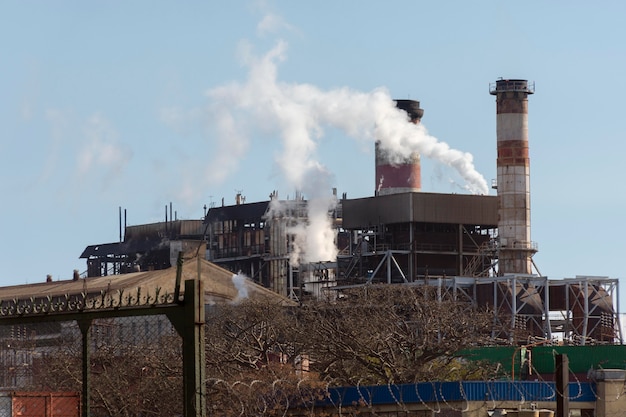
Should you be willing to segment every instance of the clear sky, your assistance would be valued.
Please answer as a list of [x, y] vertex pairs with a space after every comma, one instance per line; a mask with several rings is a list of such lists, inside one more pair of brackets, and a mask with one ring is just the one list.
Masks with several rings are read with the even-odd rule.
[[[128, 225], [162, 221], [170, 201], [179, 219], [201, 219], [204, 204], [233, 204], [239, 190], [249, 202], [265, 200], [274, 189], [283, 198], [294, 197], [294, 175], [287, 163], [305, 164], [329, 175], [321, 188], [332, 187], [352, 198], [374, 195], [374, 145], [365, 119], [362, 130], [341, 121], [376, 96], [419, 100], [425, 111], [422, 122], [430, 137], [471, 155], [472, 166], [488, 184], [496, 177], [495, 97], [489, 94], [489, 85], [501, 77], [535, 81], [536, 93], [529, 98], [529, 134], [531, 165], [532, 239], [540, 245], [535, 261], [541, 273], [552, 278], [592, 275], [624, 278], [626, 194], [624, 188], [626, 65], [626, 2], [539, 1], [517, 2], [489, 1], [225, 1], [0, 1], [0, 187], [2, 198], [0, 221], [0, 285], [42, 282], [49, 273], [56, 279], [70, 279], [73, 269], [86, 270], [86, 263], [78, 258], [86, 245], [119, 241], [119, 206], [126, 210]], [[429, 157], [422, 157], [422, 190], [447, 193], [476, 191], [456, 169]], [[309, 118], [309, 102], [302, 98], [291, 109], [311, 130], [303, 147], [280, 137], [294, 127], [290, 119], [273, 119], [267, 108], [282, 104], [267, 97], [272, 94], [314, 96], [318, 112]], [[344, 103], [335, 113], [332, 98]]]

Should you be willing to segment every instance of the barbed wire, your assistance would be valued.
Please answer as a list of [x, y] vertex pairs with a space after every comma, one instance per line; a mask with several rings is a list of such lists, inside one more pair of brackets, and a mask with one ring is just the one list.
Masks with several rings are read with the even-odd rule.
[[[411, 384], [396, 384], [390, 380], [381, 386], [363, 385], [364, 377], [358, 380], [354, 389], [356, 401], [348, 405], [338, 393], [337, 381], [321, 381], [308, 374], [263, 379], [261, 373], [248, 375], [249, 379], [208, 378], [205, 382], [207, 389], [207, 407], [230, 407], [231, 415], [285, 416], [298, 407], [309, 414], [326, 409], [336, 409], [339, 415], [347, 414], [352, 408], [377, 412], [380, 404], [375, 396], [381, 392], [389, 395], [390, 404], [394, 404], [398, 412], [409, 412], [417, 402], [427, 410], [438, 414], [445, 410], [465, 412], [485, 406], [495, 408], [510, 404], [513, 400], [522, 405], [534, 402], [551, 402], [556, 400], [558, 393], [552, 382], [546, 381], [538, 371], [534, 364], [529, 362], [537, 381], [518, 381], [506, 376], [499, 380], [491, 379], [484, 381], [484, 398], [474, 398], [467, 382], [459, 380], [446, 383], [437, 381], [416, 381]], [[110, 370], [117, 366], [119, 372], [138, 372], [129, 376], [125, 373], [120, 374], [137, 385], [136, 391], [120, 392], [133, 400], [143, 401], [145, 381], [159, 381], [158, 371], [162, 365], [175, 385], [182, 384], [182, 364], [177, 362], [182, 340], [169, 327], [158, 330], [157, 321], [126, 317], [112, 320], [97, 318], [92, 336], [92, 346], [96, 348], [93, 365], [97, 371], [94, 375], [95, 382], [103, 380], [106, 366]], [[79, 332], [75, 323], [68, 321], [49, 329], [34, 327], [13, 332], [13, 325], [0, 324], [0, 377], [7, 379], [17, 375], [12, 386], [20, 388], [35, 387], [24, 382], [30, 375], [31, 379], [37, 367], [33, 360], [52, 361], [56, 349], [69, 351], [65, 358], [68, 362], [60, 364], [70, 368], [81, 358], [76, 355], [75, 337]], [[101, 293], [93, 300], [82, 304], [83, 308], [112, 308], [121, 299], [127, 305], [149, 305], [157, 300], [172, 301], [163, 293], [154, 293], [149, 297], [139, 291], [125, 294], [115, 292], [114, 301]], [[589, 388], [596, 400], [614, 403], [623, 397], [626, 389], [624, 385], [610, 397], [602, 398], [598, 396], [596, 383], [590, 374], [591, 383], [587, 384], [568, 366], [572, 390], [564, 393], [571, 402], [584, 398]], [[40, 314], [44, 309], [18, 309], [14, 303], [10, 314]], [[510, 399], [503, 398], [500, 383], [508, 383], [508, 389], [515, 393]], [[50, 368], [58, 374], [46, 377], [59, 380], [62, 375], [58, 368]], [[106, 408], [112, 409], [114, 401], [107, 398]], [[106, 391], [99, 389], [98, 394], [106, 399]], [[9, 305], [0, 301], [0, 312]], [[433, 395], [428, 394], [423, 386], [430, 386]], [[31, 306], [35, 306], [39, 300], [31, 297]], [[172, 351], [171, 356], [163, 356], [168, 348]], [[125, 354], [133, 355], [128, 360], [124, 361]], [[26, 360], [19, 359], [23, 352]], [[59, 303], [69, 303], [66, 298]], [[406, 393], [415, 392], [415, 397]], [[220, 392], [226, 395], [219, 399]], [[80, 371], [79, 367], [71, 371]]]

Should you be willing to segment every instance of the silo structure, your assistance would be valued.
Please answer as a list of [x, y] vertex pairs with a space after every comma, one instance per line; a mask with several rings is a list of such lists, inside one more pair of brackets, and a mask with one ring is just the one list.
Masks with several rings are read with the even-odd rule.
[[[417, 192], [421, 190], [421, 172], [420, 157], [419, 153], [415, 152], [398, 162], [397, 157], [382, 149], [379, 142], [375, 143], [375, 157], [376, 161], [375, 174], [375, 195], [385, 195], [409, 192]], [[396, 100], [396, 107], [407, 112], [410, 123], [419, 124], [423, 114], [419, 101], [411, 100]]]
[[530, 202], [530, 167], [528, 137], [528, 96], [534, 93], [534, 83], [518, 79], [500, 79], [490, 86], [490, 94], [496, 95], [497, 113], [497, 177], [499, 249], [498, 260], [500, 275], [515, 274], [532, 274], [532, 257], [537, 250], [536, 244], [531, 241]]

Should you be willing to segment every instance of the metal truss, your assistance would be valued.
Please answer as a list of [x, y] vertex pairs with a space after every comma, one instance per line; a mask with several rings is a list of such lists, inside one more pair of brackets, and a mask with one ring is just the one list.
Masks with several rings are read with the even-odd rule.
[[[551, 280], [544, 276], [530, 275], [509, 275], [494, 277], [434, 277], [414, 281], [406, 284], [435, 286], [438, 299], [450, 299], [466, 302], [473, 306], [486, 306], [493, 310], [493, 337], [504, 339], [510, 342], [523, 342], [540, 339], [551, 340], [561, 340], [565, 343], [579, 345], [605, 343], [612, 344], [623, 344], [623, 338], [619, 319], [618, 280], [605, 277], [582, 276], [559, 280]], [[550, 297], [557, 297], [551, 303]]]

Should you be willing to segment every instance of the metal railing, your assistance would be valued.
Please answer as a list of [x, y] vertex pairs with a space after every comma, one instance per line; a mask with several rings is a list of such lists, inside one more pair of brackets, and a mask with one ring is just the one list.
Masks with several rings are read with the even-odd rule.
[[494, 95], [501, 92], [514, 92], [516, 91], [525, 92], [529, 94], [533, 94], [535, 90], [535, 85], [534, 80], [530, 82], [526, 80], [499, 80], [494, 83], [489, 83], [489, 90], [490, 94]]

